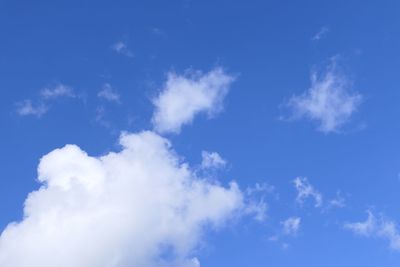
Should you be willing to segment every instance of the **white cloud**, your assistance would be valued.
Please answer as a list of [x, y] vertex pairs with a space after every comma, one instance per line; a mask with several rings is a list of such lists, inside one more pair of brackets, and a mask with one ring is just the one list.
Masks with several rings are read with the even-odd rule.
[[33, 116], [40, 117], [45, 114], [48, 110], [48, 108], [45, 104], [41, 103], [34, 105], [31, 100], [25, 100], [16, 104], [17, 110], [17, 114], [23, 116], [27, 116], [31, 115]]
[[224, 167], [226, 165], [226, 161], [216, 152], [214, 152], [202, 151], [202, 160], [201, 165], [202, 169], [216, 169]]
[[331, 208], [344, 208], [346, 205], [346, 200], [339, 191], [338, 191], [335, 198], [330, 200], [329, 203], [328, 207]]
[[276, 198], [279, 198], [278, 193], [277, 195], [275, 186], [265, 183], [259, 184], [261, 183], [256, 183], [254, 186], [250, 187], [247, 188], [246, 191], [248, 195], [252, 195], [258, 193], [274, 194]]
[[106, 83], [105, 83], [100, 91], [99, 91], [97, 96], [106, 100], [112, 102], [120, 103], [120, 96], [116, 90], [112, 88], [110, 84]]
[[121, 41], [116, 43], [111, 46], [112, 49], [119, 54], [129, 57], [134, 57], [134, 55], [132, 51], [128, 49], [127, 44]]
[[40, 91], [40, 96], [45, 99], [52, 99], [62, 97], [76, 97], [72, 88], [63, 84], [59, 84], [57, 85], [49, 88], [45, 88]]
[[266, 197], [271, 194], [277, 197], [276, 191], [275, 187], [266, 183], [261, 184], [257, 183], [255, 185], [246, 189], [246, 204], [245, 213], [253, 216], [256, 221], [262, 222], [266, 220], [267, 216], [268, 205], [266, 201]]
[[319, 123], [318, 131], [319, 130], [325, 133], [338, 132], [343, 125], [348, 122], [352, 114], [356, 111], [362, 100], [362, 96], [357, 92], [353, 92], [351, 89], [351, 83], [346, 76], [340, 73], [337, 69], [335, 62], [333, 62], [328, 68], [327, 72], [322, 74], [312, 73], [311, 78], [311, 87], [304, 93], [298, 96], [294, 96], [289, 100], [288, 105], [292, 110], [294, 118], [300, 118], [304, 117]]
[[36, 104], [31, 100], [29, 99], [16, 103], [16, 111], [18, 115], [25, 116], [32, 115], [37, 117], [41, 117], [49, 111], [52, 102], [54, 102], [57, 98], [66, 97], [70, 98], [74, 98], [77, 96], [74, 92], [73, 88], [63, 84], [58, 84], [52, 87], [46, 87], [39, 91], [38, 99]]
[[231, 84], [234, 80], [234, 76], [228, 75], [222, 68], [216, 68], [205, 74], [196, 71], [186, 75], [178, 75], [174, 73], [169, 73], [168, 77], [163, 89], [160, 93], [153, 101], [156, 109], [153, 115], [152, 121], [155, 129], [159, 132], [164, 133], [170, 132], [179, 133], [183, 125], [191, 123], [196, 115], [200, 113], [205, 113], [211, 116], [219, 112], [223, 107], [222, 103], [228, 91]]
[[323, 27], [313, 36], [312, 40], [314, 41], [318, 41], [327, 35], [329, 31], [329, 28], [325, 26]]
[[306, 177], [296, 177], [293, 182], [297, 191], [297, 195], [296, 200], [301, 206], [307, 198], [313, 198], [315, 203], [315, 207], [321, 207], [323, 202], [323, 198], [321, 193], [318, 191], [311, 185]]
[[283, 229], [283, 234], [288, 235], [296, 235], [298, 232], [300, 228], [301, 218], [299, 217], [291, 217], [281, 222]]
[[[29, 267], [33, 266], [48, 267], [87, 267], [132, 266], [153, 267], [158, 266], [199, 267], [200, 263], [193, 253], [201, 241], [204, 230], [223, 226], [233, 216], [242, 214], [245, 209], [244, 196], [234, 181], [227, 187], [209, 181], [206, 177], [200, 178], [186, 163], [182, 162], [172, 149], [169, 141], [152, 132], [143, 132], [135, 134], [126, 133], [121, 136], [122, 151], [112, 152], [100, 157], [92, 157], [75, 145], [69, 145], [51, 152], [41, 159], [38, 169], [38, 179], [42, 186], [36, 191], [30, 193], [25, 201], [23, 221], [10, 223], [0, 236], [0, 267]], [[166, 252], [169, 259], [163, 258]]]
[[256, 221], [261, 222], [265, 221], [267, 217], [268, 204], [267, 203], [263, 197], [262, 197], [258, 199], [253, 198], [249, 198], [246, 204], [246, 207], [243, 213], [253, 216], [253, 217]]
[[382, 218], [377, 218], [371, 211], [367, 211], [368, 217], [365, 222], [346, 223], [345, 228], [354, 232], [355, 234], [367, 237], [380, 238], [387, 240], [391, 249], [398, 251], [400, 251], [400, 233], [398, 229], [397, 224], [393, 221], [389, 219]]

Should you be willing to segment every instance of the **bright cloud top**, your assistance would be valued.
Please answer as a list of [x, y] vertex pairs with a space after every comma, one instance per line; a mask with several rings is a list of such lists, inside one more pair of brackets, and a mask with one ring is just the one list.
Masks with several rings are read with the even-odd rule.
[[239, 212], [245, 210], [244, 198], [236, 183], [232, 183], [227, 187], [199, 178], [186, 163], [180, 162], [177, 155], [172, 151], [169, 141], [152, 132], [143, 132], [134, 134], [123, 134], [119, 140], [123, 150], [98, 157], [91, 157], [75, 145], [69, 145], [51, 152], [41, 159], [38, 169], [38, 179], [42, 184], [40, 189], [29, 194], [25, 203], [23, 221], [9, 224], [0, 237], [0, 267], [29, 267], [33, 266], [48, 267], [111, 267], [140, 266], [144, 267], [163, 266], [198, 267], [199, 263], [193, 252], [198, 245], [205, 230], [223, 225], [230, 218]]
[[357, 109], [361, 102], [362, 98], [360, 94], [351, 90], [351, 84], [347, 77], [339, 72], [334, 63], [328, 67], [328, 71], [321, 75], [314, 72], [311, 77], [311, 86], [306, 92], [301, 95], [292, 97], [288, 104], [292, 109], [295, 118], [300, 118], [304, 117], [318, 122], [319, 124], [318, 130], [319, 130], [325, 133], [338, 132], [343, 125], [348, 122], [351, 116]]
[[159, 132], [164, 133], [168, 132], [179, 133], [183, 125], [191, 123], [196, 115], [200, 113], [205, 113], [211, 116], [219, 112], [222, 108], [223, 101], [228, 91], [231, 84], [234, 80], [234, 76], [228, 75], [222, 68], [216, 68], [205, 74], [198, 72], [194, 72], [184, 75], [178, 75], [174, 73], [169, 73], [167, 80], [161, 92], [153, 101], [156, 109], [153, 115], [152, 121], [155, 129]]
[[393, 221], [389, 219], [382, 218], [378, 218], [370, 211], [368, 211], [368, 217], [365, 221], [361, 222], [349, 223], [345, 224], [345, 228], [350, 230], [354, 232], [355, 234], [367, 237], [380, 238], [387, 240], [391, 249], [398, 251], [400, 251], [400, 233], [398, 229], [397, 224]]

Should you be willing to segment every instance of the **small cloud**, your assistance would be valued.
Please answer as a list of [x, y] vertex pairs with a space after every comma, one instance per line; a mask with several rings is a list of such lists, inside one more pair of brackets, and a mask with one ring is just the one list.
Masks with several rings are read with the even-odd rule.
[[321, 28], [312, 38], [313, 41], [318, 41], [323, 38], [329, 33], [330, 29], [327, 27], [325, 26]]
[[204, 169], [216, 169], [223, 168], [226, 164], [226, 160], [225, 160], [216, 152], [214, 152], [202, 151], [202, 159], [201, 168]]
[[275, 193], [276, 189], [275, 186], [271, 185], [267, 183], [261, 183], [263, 184], [257, 183], [254, 186], [250, 187], [248, 187], [246, 191], [248, 195], [251, 195], [256, 193], [263, 192], [270, 194]]
[[293, 118], [305, 118], [319, 122], [318, 130], [325, 133], [338, 132], [343, 125], [349, 121], [354, 112], [356, 112], [361, 102], [362, 98], [361, 94], [358, 93], [351, 90], [351, 83], [347, 77], [338, 71], [334, 61], [328, 68], [327, 72], [322, 74], [312, 73], [311, 78], [311, 87], [301, 95], [292, 97], [287, 104], [289, 108], [291, 108], [293, 114]]
[[366, 237], [379, 238], [389, 241], [389, 245], [392, 250], [400, 251], [400, 233], [397, 225], [394, 221], [382, 217], [378, 218], [369, 210], [367, 212], [368, 216], [365, 221], [352, 223], [347, 223], [344, 225], [345, 229], [351, 230], [353, 232], [358, 235]]
[[229, 90], [231, 83], [236, 79], [228, 74], [221, 68], [216, 68], [205, 74], [199, 71], [192, 71], [185, 75], [178, 75], [174, 73], [169, 73], [167, 79], [161, 92], [153, 101], [155, 109], [152, 120], [155, 130], [160, 133], [179, 133], [183, 125], [191, 123], [196, 115], [200, 113], [205, 113], [210, 117], [221, 111], [223, 107], [223, 101]]
[[282, 227], [282, 231], [284, 235], [296, 235], [298, 232], [300, 228], [301, 218], [299, 217], [291, 217], [281, 222]]
[[329, 207], [332, 208], [344, 208], [346, 205], [346, 201], [345, 199], [340, 192], [341, 191], [338, 191], [335, 198], [330, 200], [329, 203]]
[[245, 214], [251, 215], [256, 221], [261, 222], [266, 221], [264, 220], [268, 217], [267, 216], [268, 205], [262, 196], [261, 198], [257, 200], [253, 199], [249, 199], [247, 204], [246, 205], [245, 210]]
[[40, 94], [41, 98], [46, 99], [53, 99], [61, 97], [76, 97], [72, 88], [66, 85], [62, 84], [58, 84], [58, 85], [49, 88], [45, 88], [40, 91]]
[[40, 103], [36, 105], [33, 104], [31, 100], [25, 100], [16, 104], [17, 108], [17, 114], [21, 115], [22, 116], [27, 116], [31, 115], [33, 116], [40, 117], [45, 114], [48, 110], [48, 107], [42, 103]]
[[247, 202], [246, 211], [247, 214], [253, 215], [255, 220], [261, 222], [265, 221], [267, 217], [268, 204], [267, 204], [266, 200], [267, 195], [273, 194], [278, 199], [275, 187], [266, 183], [261, 184], [257, 183], [255, 185], [246, 189], [246, 198]]
[[109, 83], [105, 83], [100, 91], [99, 91], [97, 96], [100, 98], [104, 99], [111, 102], [120, 103], [120, 96], [116, 90], [112, 88], [110, 84]]
[[30, 99], [25, 100], [21, 102], [16, 103], [17, 110], [17, 114], [24, 116], [32, 115], [37, 117], [41, 117], [49, 111], [51, 105], [56, 99], [61, 98], [75, 98], [76, 96], [73, 89], [66, 85], [62, 84], [58, 84], [52, 87], [46, 87], [39, 91], [38, 99], [36, 104]]
[[95, 112], [96, 114], [95, 121], [106, 128], [111, 128], [111, 124], [105, 117], [106, 113], [104, 107], [100, 106], [98, 107], [97, 107]]
[[293, 182], [297, 191], [297, 193], [296, 202], [302, 205], [307, 198], [313, 198], [315, 203], [315, 207], [321, 207], [323, 202], [323, 198], [321, 193], [318, 191], [311, 185], [306, 177], [296, 177]]
[[372, 234], [375, 231], [376, 227], [376, 218], [372, 212], [368, 210], [367, 212], [368, 216], [366, 220], [362, 222], [348, 223], [345, 224], [344, 227], [349, 230], [350, 230], [359, 235], [368, 236]]
[[113, 50], [119, 54], [129, 57], [134, 57], [134, 55], [132, 51], [128, 49], [127, 44], [121, 41], [116, 43], [111, 46], [112, 50]]

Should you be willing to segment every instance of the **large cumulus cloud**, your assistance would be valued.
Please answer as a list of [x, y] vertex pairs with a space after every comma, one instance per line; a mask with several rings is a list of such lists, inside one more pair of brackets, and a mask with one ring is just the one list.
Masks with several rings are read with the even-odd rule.
[[207, 229], [221, 226], [228, 220], [245, 209], [243, 194], [234, 181], [225, 187], [205, 178], [197, 177], [196, 173], [174, 153], [168, 140], [152, 132], [121, 134], [120, 142], [122, 149], [118, 152], [112, 152], [100, 157], [92, 157], [75, 145], [69, 145], [51, 152], [41, 159], [38, 169], [38, 179], [41, 184], [40, 189], [29, 194], [25, 203], [23, 220], [9, 224], [0, 237], [0, 267], [76, 267], [179, 266], [192, 267], [200, 265], [193, 252], [201, 240], [202, 233]]

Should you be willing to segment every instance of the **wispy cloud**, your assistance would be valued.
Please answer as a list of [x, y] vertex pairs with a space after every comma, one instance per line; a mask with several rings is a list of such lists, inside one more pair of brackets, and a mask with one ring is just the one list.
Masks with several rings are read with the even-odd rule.
[[325, 133], [338, 132], [344, 124], [349, 121], [354, 112], [356, 112], [361, 102], [362, 98], [361, 94], [355, 91], [352, 91], [352, 83], [347, 77], [338, 70], [336, 64], [333, 59], [332, 64], [328, 66], [327, 71], [321, 74], [313, 72], [311, 76], [311, 87], [301, 95], [292, 97], [288, 103], [288, 107], [292, 110], [293, 118], [308, 118], [308, 119], [319, 122], [318, 130], [319, 130]]
[[323, 38], [329, 33], [330, 29], [327, 27], [325, 26], [321, 28], [312, 38], [313, 41], [318, 41]]
[[105, 83], [102, 88], [98, 93], [97, 96], [108, 101], [117, 103], [121, 103], [120, 96], [118, 92], [114, 89], [112, 87], [109, 83]]
[[225, 160], [216, 152], [214, 152], [202, 151], [202, 160], [201, 165], [202, 169], [216, 169], [224, 167], [226, 164], [226, 160]]
[[191, 123], [196, 115], [200, 113], [205, 113], [211, 116], [222, 110], [223, 105], [223, 101], [229, 89], [231, 84], [236, 78], [228, 74], [221, 68], [216, 68], [205, 74], [198, 71], [191, 71], [184, 75], [178, 75], [174, 73], [169, 73], [167, 79], [161, 92], [153, 101], [155, 108], [152, 120], [155, 129], [161, 133], [179, 133], [183, 125]]
[[62, 84], [57, 84], [56, 86], [52, 87], [45, 88], [40, 91], [40, 96], [44, 99], [53, 99], [61, 97], [74, 97], [76, 96], [72, 88], [66, 85]]
[[126, 43], [122, 41], [119, 41], [111, 46], [111, 49], [115, 51], [116, 53], [129, 57], [134, 57], [134, 56], [133, 52], [129, 49]]
[[278, 199], [279, 197], [278, 192], [277, 194], [276, 189], [274, 186], [267, 183], [256, 183], [255, 185], [247, 188], [246, 191], [246, 198], [247, 204], [245, 209], [246, 213], [252, 215], [256, 221], [262, 222], [266, 220], [267, 216], [268, 204], [266, 200], [268, 196], [272, 196], [273, 198]]
[[262, 222], [266, 220], [267, 216], [268, 205], [263, 196], [259, 198], [249, 198], [246, 205], [245, 212], [247, 214], [253, 216], [254, 219], [259, 222]]
[[336, 194], [336, 197], [330, 200], [329, 201], [328, 208], [342, 208], [346, 207], [346, 200], [342, 195], [340, 191], [339, 190]]
[[311, 198], [313, 199], [315, 203], [315, 207], [321, 207], [323, 203], [323, 198], [322, 194], [318, 191], [311, 185], [306, 177], [296, 177], [293, 182], [297, 192], [296, 202], [300, 204], [302, 206], [306, 199]]
[[381, 217], [377, 218], [370, 210], [366, 212], [369, 214], [365, 221], [352, 223], [347, 223], [344, 225], [345, 229], [351, 230], [353, 232], [358, 235], [366, 237], [379, 238], [387, 240], [391, 249], [398, 251], [400, 251], [400, 233], [396, 222], [392, 220]]
[[282, 231], [284, 235], [296, 235], [300, 229], [301, 219], [300, 217], [291, 217], [281, 222], [282, 227]]
[[56, 99], [61, 98], [74, 98], [77, 96], [74, 92], [73, 88], [63, 84], [58, 84], [52, 87], [46, 87], [39, 91], [39, 95], [35, 101], [28, 99], [16, 103], [16, 113], [21, 116], [35, 116], [39, 118], [45, 114], [49, 111], [51, 106]]
[[40, 117], [45, 114], [48, 110], [48, 108], [45, 104], [41, 103], [34, 105], [31, 100], [26, 100], [16, 103], [17, 110], [17, 114], [23, 116], [28, 116], [32, 115], [33, 116]]

